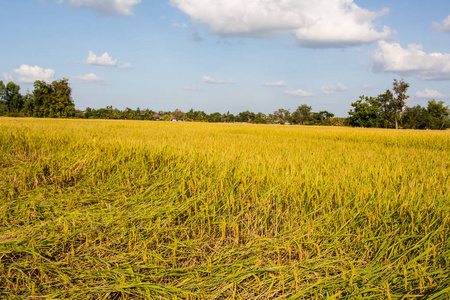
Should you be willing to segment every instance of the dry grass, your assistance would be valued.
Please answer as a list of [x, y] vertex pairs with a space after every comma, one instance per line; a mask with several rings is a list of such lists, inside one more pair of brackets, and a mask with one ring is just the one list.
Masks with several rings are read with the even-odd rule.
[[236, 299], [448, 299], [450, 291], [450, 203], [450, 132], [376, 130], [321, 127], [156, 122], [24, 119], [0, 118], [0, 297], [32, 299]]

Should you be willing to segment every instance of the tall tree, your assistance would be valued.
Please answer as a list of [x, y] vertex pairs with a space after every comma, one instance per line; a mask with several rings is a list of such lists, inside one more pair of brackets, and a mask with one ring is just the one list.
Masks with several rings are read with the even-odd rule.
[[216, 113], [212, 113], [207, 116], [207, 121], [210, 122], [221, 122], [222, 116], [222, 114], [218, 112], [214, 112]]
[[440, 129], [438, 130], [446, 129], [450, 124], [449, 125], [450, 121], [449, 118], [450, 112], [448, 107], [444, 106], [442, 101], [436, 102], [436, 100], [432, 100], [428, 102], [427, 110], [428, 118], [428, 128], [433, 129]]
[[172, 113], [174, 117], [177, 121], [185, 121], [187, 117], [186, 113], [185, 113], [182, 111], [178, 109], [174, 109], [176, 110]]
[[279, 109], [273, 113], [273, 122], [281, 124], [283, 124], [287, 121], [288, 121], [291, 115], [289, 108], [288, 110], [281, 108]]
[[378, 103], [379, 111], [379, 126], [382, 127], [387, 128], [391, 128], [395, 126], [395, 117], [396, 111], [394, 103], [394, 94], [388, 88], [384, 94], [380, 94], [376, 99]]
[[4, 101], [3, 100], [5, 95], [5, 90], [6, 88], [3, 82], [4, 81], [0, 81], [0, 100]]
[[406, 129], [426, 129], [428, 126], [428, 118], [427, 109], [418, 105], [417, 105], [413, 107], [405, 107], [404, 112], [403, 110], [402, 117], [401, 121], [402, 123], [402, 127]]
[[54, 111], [57, 117], [73, 117], [75, 114], [75, 107], [71, 95], [72, 91], [69, 85], [69, 80], [66, 78], [65, 78], [52, 82], [53, 93]]
[[403, 80], [399, 81], [395, 78], [393, 84], [393, 89], [395, 96], [395, 98], [393, 98], [392, 105], [393, 111], [394, 109], [394, 114], [395, 128], [398, 129], [398, 124], [401, 114], [402, 111], [406, 101], [409, 97], [406, 93], [410, 85]]
[[5, 94], [4, 98], [6, 102], [8, 110], [8, 112], [12, 113], [16, 113], [20, 112], [23, 107], [24, 103], [23, 97], [22, 96], [19, 92], [20, 88], [20, 86], [12, 82], [9, 82], [6, 86], [5, 90]]
[[43, 117], [60, 118], [73, 117], [75, 114], [75, 107], [71, 95], [71, 90], [68, 79], [64, 78], [48, 84], [42, 80], [35, 81], [33, 93], [31, 98], [27, 105], [27, 115], [35, 117]]
[[0, 81], [0, 114], [6, 113], [7, 111], [7, 106], [5, 98], [6, 88], [3, 82], [4, 81]]
[[310, 120], [311, 114], [311, 110], [312, 110], [311, 106], [305, 105], [307, 104], [303, 104], [297, 108], [292, 114], [292, 122], [295, 124], [299, 124], [303, 125], [306, 122]]
[[236, 117], [237, 121], [240, 122], [244, 123], [246, 122], [250, 123], [256, 118], [256, 114], [247, 110], [247, 111], [240, 112]]
[[377, 98], [370, 97], [360, 96], [360, 99], [355, 102], [350, 104], [355, 108], [349, 111], [349, 125], [356, 127], [379, 127], [379, 117], [380, 113], [379, 104]]

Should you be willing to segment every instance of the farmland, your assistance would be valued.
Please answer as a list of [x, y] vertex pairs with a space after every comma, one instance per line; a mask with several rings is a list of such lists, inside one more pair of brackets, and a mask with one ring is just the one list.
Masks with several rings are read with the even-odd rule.
[[93, 120], [64, 120], [0, 118], [0, 298], [102, 299], [446, 299], [450, 293], [450, 131], [415, 131], [330, 127]]

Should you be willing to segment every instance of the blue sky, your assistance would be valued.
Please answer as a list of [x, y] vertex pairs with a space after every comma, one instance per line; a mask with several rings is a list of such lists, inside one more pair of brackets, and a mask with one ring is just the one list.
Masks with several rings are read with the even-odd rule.
[[411, 84], [407, 105], [427, 105], [428, 100], [436, 99], [450, 104], [450, 2], [446, 0], [419, 1], [415, 0], [381, 1], [359, 0], [229, 0], [225, 1], [209, 0], [2, 0], [0, 8], [0, 80], [20, 83], [22, 93], [32, 89], [34, 80], [49, 81], [65, 77], [70, 79], [75, 104], [78, 109], [112, 106], [159, 110], [203, 110], [208, 113], [229, 111], [235, 113], [246, 110], [268, 114], [280, 108], [295, 110], [300, 104], [309, 104], [315, 111], [326, 110], [345, 117], [353, 102], [361, 95], [376, 96], [391, 87], [394, 78], [403, 79]]

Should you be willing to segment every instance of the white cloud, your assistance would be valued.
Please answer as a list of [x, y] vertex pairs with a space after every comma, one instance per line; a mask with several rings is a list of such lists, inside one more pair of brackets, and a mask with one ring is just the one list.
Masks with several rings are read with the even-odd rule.
[[14, 69], [9, 73], [3, 73], [4, 78], [8, 81], [14, 81], [15, 75], [19, 75], [18, 82], [25, 83], [32, 83], [37, 80], [41, 80], [46, 82], [50, 82], [54, 80], [55, 71], [52, 69], [44, 69], [38, 66], [31, 66], [23, 64], [18, 68]]
[[443, 30], [448, 31], [450, 31], [450, 15], [442, 22], [443, 26]]
[[380, 72], [387, 72], [396, 73], [405, 76], [414, 76], [422, 80], [445, 80], [450, 79], [450, 54], [444, 53], [432, 53], [428, 54], [424, 52], [421, 44], [410, 44], [407, 49], [402, 48], [399, 43], [388, 43], [380, 40], [379, 45], [379, 49], [372, 55], [375, 61], [374, 70]]
[[129, 63], [125, 63], [125, 64], [118, 66], [118, 68], [123, 69], [130, 69], [134, 67]]
[[84, 83], [94, 83], [105, 84], [107, 83], [105, 80], [93, 73], [88, 73], [90, 74], [74, 76], [73, 78], [78, 80]]
[[433, 22], [433, 26], [436, 30], [441, 31], [445, 31], [450, 32], [450, 14], [446, 19], [441, 22], [443, 23]]
[[347, 91], [348, 89], [347, 87], [340, 83], [336, 83], [338, 84], [336, 85], [337, 91]]
[[3, 72], [2, 74], [5, 80], [5, 81], [9, 82], [14, 80], [12, 74], [10, 73]]
[[140, 3], [142, 0], [64, 0], [57, 0], [59, 4], [66, 2], [69, 6], [77, 8], [85, 8], [92, 9], [98, 13], [104, 15], [125, 15], [129, 16], [133, 15], [133, 6]]
[[234, 82], [230, 79], [214, 79], [208, 76], [203, 76], [203, 81], [207, 83], [216, 84], [230, 84]]
[[283, 87], [288, 85], [282, 80], [281, 80], [277, 82], [268, 82], [263, 84], [263, 86], [272, 87]]
[[322, 88], [321, 89], [324, 94], [332, 94], [336, 92], [336, 87], [334, 86], [322, 86]]
[[348, 89], [347, 87], [340, 83], [339, 82], [336, 86], [332, 85], [328, 86], [322, 86], [322, 88], [321, 89], [324, 94], [333, 94], [337, 92], [341, 92], [349, 90]]
[[436, 99], [446, 99], [450, 98], [450, 96], [449, 95], [445, 95], [437, 91], [438, 90], [424, 89], [426, 90], [416, 92], [415, 95], [417, 98]]
[[106, 52], [101, 55], [100, 57], [96, 55], [93, 51], [89, 51], [89, 55], [86, 61], [86, 63], [91, 65], [110, 66], [117, 66], [117, 60], [113, 60], [111, 56]]
[[313, 93], [307, 92], [300, 89], [296, 90], [294, 90], [292, 91], [286, 90], [285, 93], [287, 95], [299, 97], [313, 97], [314, 95]]
[[353, 0], [317, 0], [313, 1], [299, 0], [229, 0], [225, 1], [209, 0], [171, 0], [172, 4], [176, 6], [194, 20], [207, 24], [211, 33], [226, 36], [255, 37], [264, 38], [284, 34], [294, 34], [300, 46], [315, 48], [344, 47], [376, 42], [390, 37], [393, 33], [388, 27], [384, 27], [381, 31], [377, 30], [374, 21], [390, 11], [386, 8], [379, 12], [375, 12], [364, 9], [355, 4]]
[[374, 86], [369, 84], [367, 84], [362, 87], [364, 90], [373, 90], [374, 88]]

